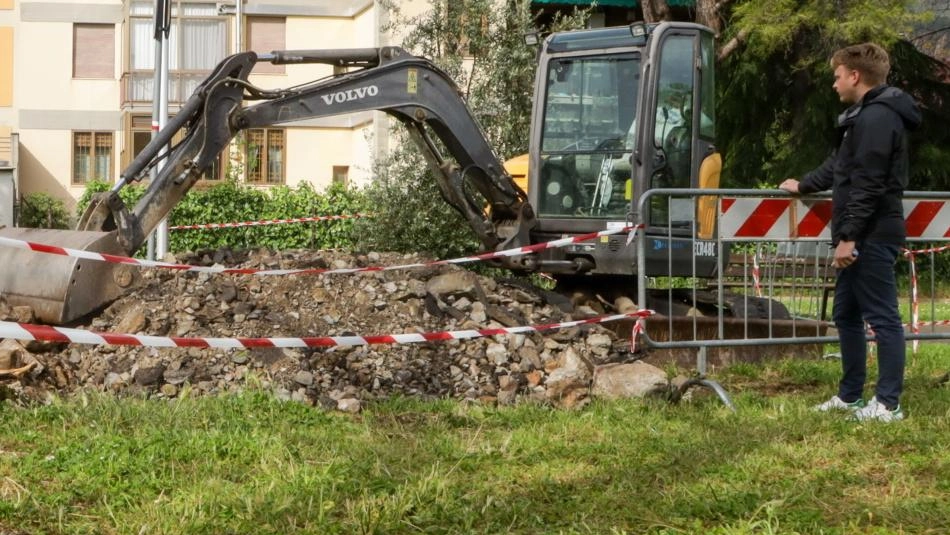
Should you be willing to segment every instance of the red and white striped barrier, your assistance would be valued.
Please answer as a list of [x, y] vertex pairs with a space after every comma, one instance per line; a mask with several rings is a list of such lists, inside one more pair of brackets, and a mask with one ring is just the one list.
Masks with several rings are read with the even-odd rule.
[[196, 266], [138, 259], [133, 258], [46, 245], [0, 236], [0, 245], [29, 250], [38, 252], [105, 262], [127, 264], [192, 272], [248, 274], [265, 276], [270, 275], [328, 274], [335, 274], [380, 271], [387, 271], [452, 264], [459, 264], [505, 257], [511, 257], [569, 245], [605, 236], [631, 231], [637, 227], [625, 227], [554, 240], [533, 245], [459, 258], [393, 266], [373, 266], [357, 268], [323, 269], [291, 269], [263, 270], [247, 268], [226, 268], [222, 266]]
[[[830, 239], [830, 224], [832, 216], [832, 205], [831, 200], [791, 198], [723, 198], [721, 202], [720, 237], [724, 239], [749, 238], [789, 239], [800, 238], [811, 238]], [[950, 204], [942, 200], [904, 200], [903, 205], [908, 238], [931, 239], [941, 239], [950, 237]]]
[[471, 330], [467, 330], [363, 336], [247, 338], [169, 337], [97, 332], [79, 329], [10, 322], [0, 322], [0, 338], [98, 345], [122, 345], [156, 347], [188, 347], [230, 349], [268, 348], [277, 347], [288, 348], [399, 344], [467, 339], [499, 335], [539, 332], [565, 328], [588, 324], [605, 323], [633, 317], [641, 318], [654, 314], [652, 310], [643, 309], [631, 313], [602, 316], [581, 320], [541, 325]]
[[216, 223], [189, 225], [170, 226], [168, 230], [219, 229], [284, 224], [352, 219], [370, 217], [373, 215], [369, 214], [344, 214], [342, 215], [318, 216], [287, 219], [277, 219], [229, 223]]

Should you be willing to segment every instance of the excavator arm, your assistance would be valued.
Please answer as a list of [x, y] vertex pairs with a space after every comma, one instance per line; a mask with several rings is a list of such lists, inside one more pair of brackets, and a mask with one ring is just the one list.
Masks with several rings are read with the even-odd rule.
[[[507, 174], [449, 76], [426, 59], [415, 57], [396, 47], [366, 49], [279, 51], [260, 58], [253, 52], [238, 53], [223, 60], [195, 91], [182, 108], [127, 167], [111, 191], [94, 196], [75, 230], [0, 229], [0, 237], [86, 251], [129, 256], [141, 247], [152, 230], [164, 219], [242, 130], [366, 110], [381, 110], [401, 121], [429, 163], [444, 199], [465, 218], [486, 249], [503, 249], [527, 245], [536, 220], [525, 193]], [[0, 246], [0, 297], [12, 305], [29, 305], [40, 321], [58, 324], [75, 321], [119, 296], [137, 280], [138, 272], [127, 264], [106, 264], [82, 258], [45, 255], [18, 248]], [[248, 83], [248, 76], [259, 59], [279, 64], [321, 63], [347, 67], [355, 70], [289, 89], [263, 90]], [[153, 173], [143, 198], [130, 210], [118, 194], [123, 186]], [[537, 269], [537, 260], [531, 255], [497, 260], [499, 266], [520, 270]], [[176, 138], [181, 139], [172, 149], [165, 149]]]
[[[527, 245], [534, 216], [525, 194], [505, 171], [451, 79], [428, 60], [410, 55], [398, 47], [363, 49], [299, 51], [277, 51], [265, 58], [274, 63], [323, 63], [360, 68], [292, 89], [265, 91], [252, 86], [246, 79], [259, 57], [251, 51], [227, 57], [203, 83], [170, 124], [142, 152], [123, 173], [117, 187], [99, 197], [82, 218], [82, 230], [118, 230], [118, 238], [128, 254], [138, 249], [155, 226], [165, 217], [240, 131], [323, 117], [369, 110], [383, 111], [401, 121], [428, 162], [444, 199], [463, 216], [487, 250]], [[124, 183], [139, 179], [161, 156], [160, 151], [180, 129], [187, 132], [132, 211], [127, 210], [117, 193]], [[505, 267], [526, 269], [525, 259], [510, 259]], [[246, 107], [244, 101], [262, 101]]]

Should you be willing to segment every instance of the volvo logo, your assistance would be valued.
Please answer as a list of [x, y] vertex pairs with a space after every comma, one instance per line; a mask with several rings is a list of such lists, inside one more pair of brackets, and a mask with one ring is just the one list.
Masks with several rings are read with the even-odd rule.
[[367, 96], [376, 96], [379, 92], [377, 85], [369, 85], [371, 86], [362, 87], [333, 93], [326, 95], [322, 95], [321, 97], [328, 106], [336, 103], [338, 104], [350, 101], [361, 99]]

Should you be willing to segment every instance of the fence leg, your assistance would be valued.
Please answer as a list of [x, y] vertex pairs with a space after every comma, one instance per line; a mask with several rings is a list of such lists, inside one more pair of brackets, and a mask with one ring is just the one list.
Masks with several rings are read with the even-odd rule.
[[705, 377], [707, 365], [706, 352], [706, 347], [701, 347], [698, 352], [697, 357], [697, 369], [699, 373], [699, 377], [688, 380], [682, 384], [674, 397], [677, 400], [681, 399], [688, 389], [694, 386], [701, 386], [712, 389], [718, 396], [725, 406], [736, 413], [736, 409], [725, 389], [717, 382]]

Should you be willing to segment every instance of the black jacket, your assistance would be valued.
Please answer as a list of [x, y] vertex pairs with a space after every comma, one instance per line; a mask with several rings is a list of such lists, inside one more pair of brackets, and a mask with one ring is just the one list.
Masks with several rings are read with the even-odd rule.
[[867, 92], [862, 100], [844, 111], [838, 118], [839, 148], [822, 165], [802, 178], [799, 184], [799, 192], [805, 194], [833, 188], [832, 239], [834, 244], [843, 241], [863, 242], [867, 240], [900, 244], [906, 239], [906, 232], [903, 215], [902, 196], [909, 179], [907, 131], [915, 129], [921, 123], [921, 113], [911, 97], [897, 88], [881, 85]]

